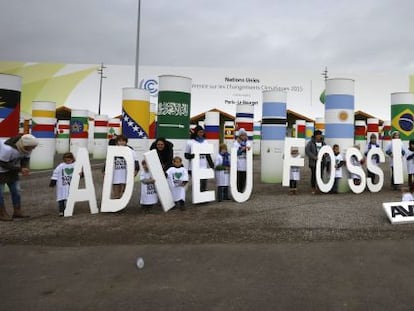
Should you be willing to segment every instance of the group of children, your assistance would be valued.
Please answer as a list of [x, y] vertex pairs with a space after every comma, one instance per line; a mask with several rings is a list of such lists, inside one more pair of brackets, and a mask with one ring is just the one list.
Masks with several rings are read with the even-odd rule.
[[[50, 181], [49, 187], [56, 187], [56, 198], [58, 205], [59, 216], [64, 216], [64, 212], [74, 169], [75, 156], [70, 152], [68, 152], [63, 155], [63, 160], [53, 171]], [[189, 181], [189, 172], [184, 166], [181, 157], [175, 156], [170, 167], [165, 170], [165, 175], [175, 203], [175, 208], [185, 211], [186, 186]], [[139, 170], [140, 190], [140, 204], [145, 213], [150, 213], [154, 205], [158, 203], [158, 195], [155, 186], [155, 181], [144, 159], [141, 163], [141, 169], [136, 159], [136, 155], [134, 149], [130, 148], [135, 162], [135, 176]], [[216, 174], [218, 201], [230, 200], [229, 194], [230, 168], [230, 155], [225, 144], [221, 144], [219, 153], [217, 154], [214, 166]], [[111, 199], [117, 199], [123, 196], [126, 184], [126, 163], [124, 157], [115, 157], [114, 162], [114, 171], [112, 181], [112, 190]], [[114, 145], [129, 147], [127, 144], [128, 140], [124, 135], [118, 135], [114, 141]], [[105, 172], [105, 167], [102, 171]]]
[[[401, 188], [403, 195], [403, 201], [408, 199], [408, 193], [412, 194], [414, 190], [414, 140], [410, 140], [408, 150], [401, 144], [401, 152], [400, 156], [406, 158], [408, 178], [408, 187]], [[343, 168], [346, 164], [340, 150], [340, 146], [336, 144], [331, 147], [334, 154], [335, 162], [334, 169], [335, 167], [335, 178], [333, 186], [329, 193], [338, 193], [338, 187], [340, 179], [343, 177]], [[289, 194], [297, 194], [297, 183], [300, 179], [300, 167], [294, 166], [290, 168], [290, 181]], [[394, 190], [398, 189], [397, 185], [394, 184], [392, 143], [389, 143], [385, 149], [385, 153], [390, 157], [391, 179], [391, 185]], [[380, 148], [380, 146], [377, 142], [377, 136], [371, 133], [369, 141], [366, 146], [364, 152], [364, 156], [366, 157], [371, 149]], [[362, 166], [366, 159], [359, 160], [354, 154], [350, 160], [353, 166]], [[375, 184], [378, 177], [376, 174], [367, 169], [367, 177], [372, 179], [372, 182]], [[361, 182], [361, 176], [351, 173], [351, 177], [355, 185], [359, 185]], [[373, 165], [379, 165], [380, 160], [378, 155], [374, 155], [371, 159]], [[291, 150], [291, 157], [298, 157], [299, 153], [298, 148], [294, 147]], [[392, 139], [396, 139], [400, 138], [399, 131], [392, 132]], [[330, 163], [325, 163], [324, 165], [328, 170]], [[359, 150], [360, 146], [358, 145], [352, 146]], [[320, 135], [320, 130], [318, 134]]]

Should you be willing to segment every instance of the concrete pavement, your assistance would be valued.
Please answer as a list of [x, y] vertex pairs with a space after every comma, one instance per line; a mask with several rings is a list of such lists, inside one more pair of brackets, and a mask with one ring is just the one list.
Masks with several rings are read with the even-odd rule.
[[[58, 247], [25, 246], [13, 245], [0, 247], [0, 298], [0, 310], [210, 310], [412, 310], [412, 286], [414, 282], [414, 270], [411, 266], [414, 255], [414, 243], [410, 241], [372, 241], [344, 241], [301, 243], [257, 244], [149, 245]], [[145, 264], [143, 269], [138, 269], [135, 264], [138, 257], [143, 257]]]

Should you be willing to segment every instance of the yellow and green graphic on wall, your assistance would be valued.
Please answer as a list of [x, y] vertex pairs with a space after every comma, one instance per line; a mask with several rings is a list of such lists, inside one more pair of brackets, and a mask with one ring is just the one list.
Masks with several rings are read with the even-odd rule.
[[96, 73], [98, 65], [77, 70], [65, 71], [67, 64], [51, 63], [34, 63], [12, 62], [0, 62], [0, 73], [22, 76], [23, 85], [22, 86], [20, 110], [28, 114], [32, 114], [32, 101], [51, 101], [56, 102], [56, 107], [64, 106], [67, 99], [76, 87], [88, 76], [92, 73]]

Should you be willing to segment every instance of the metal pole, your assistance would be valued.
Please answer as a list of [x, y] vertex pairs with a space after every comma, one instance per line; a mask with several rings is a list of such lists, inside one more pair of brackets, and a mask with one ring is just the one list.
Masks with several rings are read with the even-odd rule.
[[139, 78], [139, 52], [140, 34], [140, 14], [141, 0], [138, 0], [138, 5], [137, 24], [137, 31], [136, 46], [136, 50], [135, 69], [135, 82], [134, 84], [135, 88], [138, 88]]
[[102, 82], [103, 78], [107, 78], [103, 76], [103, 72], [104, 68], [106, 68], [102, 62], [101, 65], [100, 69], [98, 69], [98, 73], [100, 74], [100, 79], [99, 94], [98, 115], [100, 115], [101, 111], [101, 106], [102, 90]]

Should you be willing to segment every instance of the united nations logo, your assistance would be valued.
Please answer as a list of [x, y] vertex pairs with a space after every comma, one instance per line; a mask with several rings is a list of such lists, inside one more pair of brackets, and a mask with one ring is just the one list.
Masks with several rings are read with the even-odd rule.
[[157, 96], [158, 94], [158, 81], [154, 79], [142, 79], [140, 82], [140, 88], [144, 89], [148, 91], [149, 91], [151, 96]]

